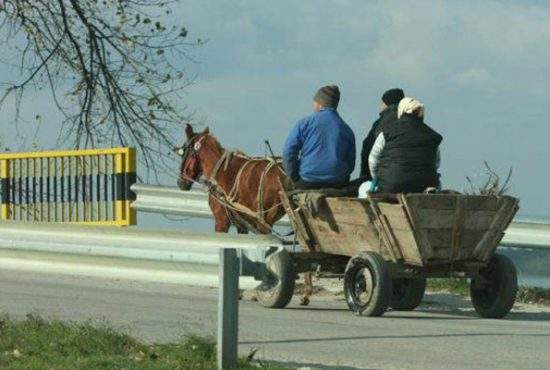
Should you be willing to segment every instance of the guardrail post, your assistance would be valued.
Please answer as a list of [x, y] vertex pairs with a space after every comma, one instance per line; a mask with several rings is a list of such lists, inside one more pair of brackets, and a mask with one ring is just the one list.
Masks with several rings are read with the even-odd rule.
[[3, 158], [0, 162], [0, 192], [1, 192], [0, 196], [1, 200], [0, 211], [0, 220], [8, 220], [10, 217], [10, 206], [9, 204], [10, 200], [9, 177], [10, 177], [9, 172], [9, 161]]
[[217, 362], [219, 370], [236, 368], [238, 360], [238, 299], [239, 293], [238, 289], [239, 283], [239, 265], [236, 249], [220, 249], [219, 280], [218, 317], [217, 346]]

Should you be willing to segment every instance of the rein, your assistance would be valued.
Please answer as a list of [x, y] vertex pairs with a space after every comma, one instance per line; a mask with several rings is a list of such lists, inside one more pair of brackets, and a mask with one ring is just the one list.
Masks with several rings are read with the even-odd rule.
[[[212, 188], [221, 193], [221, 197], [215, 197], [222, 205], [234, 211], [244, 213], [254, 218], [265, 227], [273, 231], [271, 226], [265, 222], [265, 214], [281, 206], [282, 202], [276, 204], [268, 209], [263, 209], [263, 200], [265, 179], [270, 170], [279, 163], [271, 158], [250, 158], [238, 152], [232, 151], [225, 151], [218, 160], [210, 177], [209, 181], [211, 185], [208, 192], [213, 195]], [[255, 211], [243, 205], [236, 200], [244, 171], [249, 166], [257, 162], [262, 162], [269, 161], [260, 176], [260, 180], [256, 196], [258, 205], [258, 211]], [[228, 193], [221, 187], [217, 181], [217, 177], [222, 167], [225, 172], [227, 170], [231, 161], [236, 156], [247, 160], [239, 169], [235, 177], [232, 187]]]

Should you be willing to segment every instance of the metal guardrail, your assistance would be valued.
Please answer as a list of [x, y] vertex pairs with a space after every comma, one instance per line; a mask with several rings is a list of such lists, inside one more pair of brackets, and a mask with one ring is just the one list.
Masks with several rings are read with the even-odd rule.
[[[176, 187], [159, 186], [140, 184], [134, 184], [131, 189], [137, 194], [137, 199], [132, 203], [132, 208], [138, 211], [156, 213], [205, 218], [212, 218], [212, 214], [208, 205], [208, 198], [207, 194], [201, 191], [182, 191]], [[524, 221], [519, 220], [512, 223], [506, 232], [506, 234], [502, 241], [501, 245], [505, 247], [530, 248], [537, 249], [550, 249], [550, 224]], [[289, 218], [285, 217], [278, 222], [278, 225], [285, 226], [290, 226]]]
[[501, 246], [508, 247], [539, 249], [543, 249], [550, 250], [550, 224], [530, 222], [524, 222], [520, 220], [512, 223], [506, 231], [506, 234], [501, 242]]
[[[141, 184], [137, 183], [130, 188], [136, 195], [136, 199], [131, 206], [136, 211], [203, 218], [212, 218], [212, 214], [208, 204], [208, 196], [205, 192], [196, 190], [188, 191], [183, 191], [176, 187]], [[277, 224], [284, 226], [290, 226], [290, 222], [285, 215]]]
[[[261, 278], [263, 274], [264, 258], [266, 249], [283, 246], [278, 239], [269, 235], [235, 235], [208, 233], [203, 234], [183, 231], [151, 230], [128, 228], [97, 227], [61, 224], [28, 223], [5, 221], [0, 221], [0, 251], [27, 251], [76, 256], [80, 255], [157, 261], [162, 262], [172, 262], [219, 263], [218, 335], [218, 369], [227, 369], [236, 367], [238, 356], [238, 316], [239, 276], [253, 276]], [[83, 268], [79, 265], [73, 265], [74, 271]]]
[[136, 228], [116, 228], [99, 226], [95, 227], [61, 224], [26, 223], [5, 221], [0, 223], [0, 249], [31, 251], [105, 257], [113, 257], [164, 262], [194, 263], [198, 264], [217, 265], [219, 261], [218, 254], [218, 249], [229, 248], [239, 249], [250, 263], [240, 267], [245, 276], [254, 276], [259, 273], [254, 270], [255, 264], [262, 262], [265, 249], [282, 246], [280, 240], [270, 235], [236, 235], [209, 233], [200, 233], [185, 231], [155, 230], [148, 230]]

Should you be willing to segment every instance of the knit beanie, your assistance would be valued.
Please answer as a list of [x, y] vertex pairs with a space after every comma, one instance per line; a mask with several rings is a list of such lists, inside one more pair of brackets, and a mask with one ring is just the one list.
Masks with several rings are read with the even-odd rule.
[[313, 99], [315, 101], [324, 107], [334, 108], [336, 109], [338, 105], [340, 98], [340, 92], [338, 86], [334, 85], [329, 85], [321, 88], [317, 91]]
[[404, 98], [404, 93], [402, 89], [398, 88], [394, 88], [389, 90], [388, 90], [384, 93], [382, 97], [382, 101], [388, 106], [395, 104], [399, 104], [400, 100]]

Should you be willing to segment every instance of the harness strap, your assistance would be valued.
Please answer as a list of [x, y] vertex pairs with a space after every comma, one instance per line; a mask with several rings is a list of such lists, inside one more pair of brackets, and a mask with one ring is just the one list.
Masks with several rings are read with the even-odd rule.
[[268, 158], [269, 162], [262, 172], [259, 183], [257, 195], [259, 212], [260, 216], [262, 220], [263, 221], [265, 214], [263, 208], [264, 190], [264, 186], [265, 178], [270, 170], [275, 166], [277, 165], [277, 161], [272, 158]]
[[[273, 229], [265, 221], [265, 213], [279, 206], [270, 207], [266, 212], [263, 207], [264, 189], [265, 179], [270, 170], [280, 162], [272, 158], [251, 158], [246, 156], [240, 152], [236, 151], [228, 151], [226, 150], [218, 160], [215, 165], [208, 181], [212, 184], [207, 191], [212, 195], [226, 208], [226, 212], [233, 213], [229, 210], [240, 212], [253, 218], [263, 227], [267, 229]], [[250, 208], [243, 205], [237, 201], [238, 193], [242, 177], [245, 170], [251, 165], [268, 160], [268, 162], [261, 174], [256, 196], [259, 210], [255, 211]], [[236, 175], [232, 186], [228, 194], [224, 189], [220, 187], [217, 178], [221, 169], [227, 171], [231, 161], [236, 156], [247, 160], [239, 169]], [[244, 226], [250, 226], [246, 221]], [[238, 218], [233, 215], [230, 219]]]

